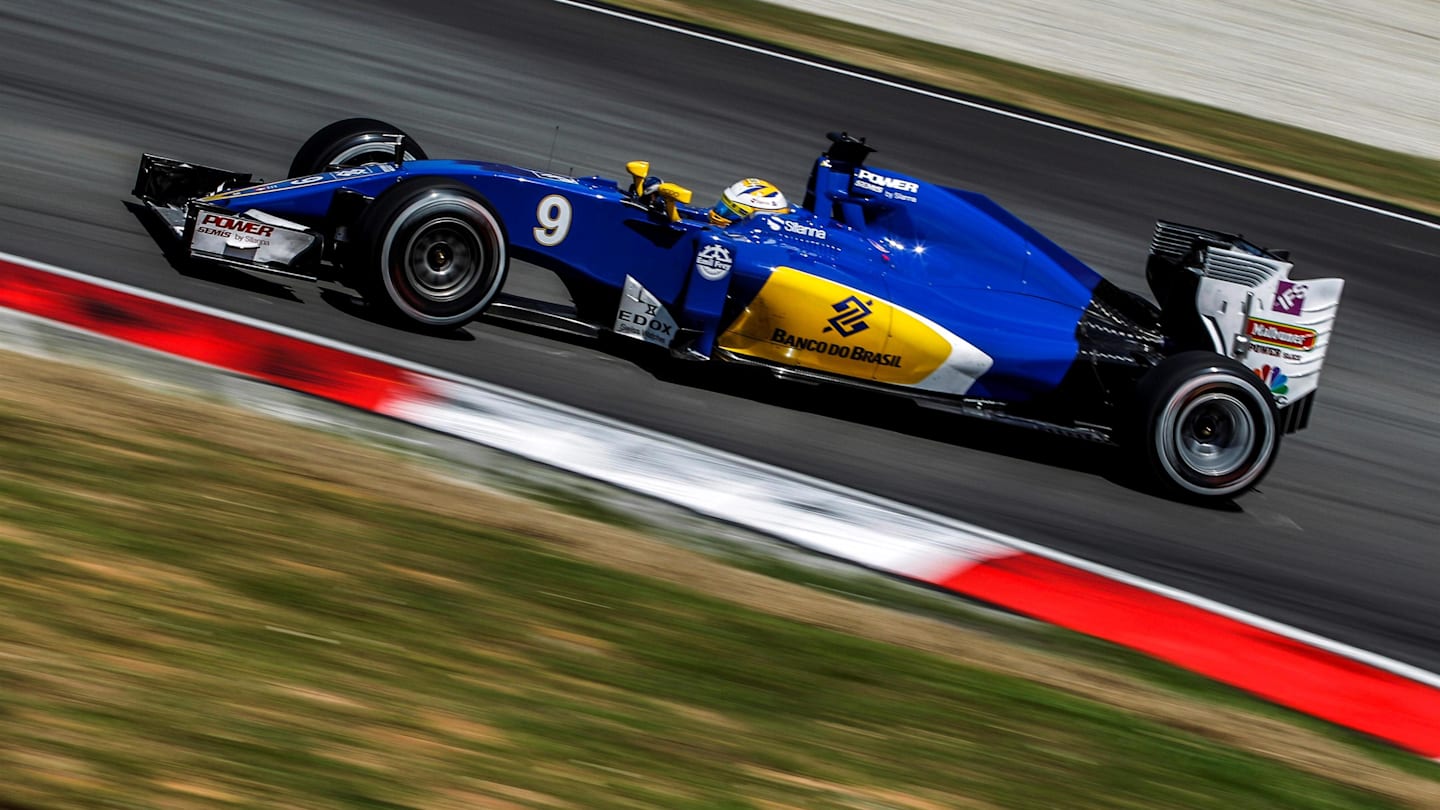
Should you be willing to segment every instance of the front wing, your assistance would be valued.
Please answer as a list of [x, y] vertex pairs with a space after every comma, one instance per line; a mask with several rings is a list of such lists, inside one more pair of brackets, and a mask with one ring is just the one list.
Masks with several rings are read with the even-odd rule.
[[203, 198], [253, 184], [251, 175], [145, 154], [142, 158], [132, 194], [140, 199], [193, 258], [270, 272], [307, 277], [312, 275], [298, 271], [323, 253], [324, 240], [321, 234], [302, 225], [253, 209], [240, 213], [205, 203]]

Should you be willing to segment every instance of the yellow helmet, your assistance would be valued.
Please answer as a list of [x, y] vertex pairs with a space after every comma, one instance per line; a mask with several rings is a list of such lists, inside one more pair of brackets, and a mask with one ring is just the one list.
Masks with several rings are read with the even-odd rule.
[[727, 188], [709, 213], [710, 224], [726, 226], [757, 213], [776, 214], [789, 213], [791, 209], [784, 195], [776, 185], [763, 179], [749, 178], [739, 181]]

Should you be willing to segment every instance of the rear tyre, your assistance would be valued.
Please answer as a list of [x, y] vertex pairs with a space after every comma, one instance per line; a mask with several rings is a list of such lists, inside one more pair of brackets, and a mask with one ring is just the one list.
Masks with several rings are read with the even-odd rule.
[[1258, 485], [1270, 468], [1281, 444], [1274, 400], [1253, 372], [1235, 360], [1207, 351], [1182, 352], [1165, 360], [1142, 379], [1136, 390], [1136, 408], [1127, 438], [1131, 450], [1161, 486], [1173, 494], [1192, 500], [1221, 500], [1237, 496]]
[[400, 138], [404, 148], [403, 155], [405, 160], [427, 160], [427, 154], [411, 137], [398, 128], [381, 121], [365, 118], [352, 118], [333, 123], [316, 132], [298, 150], [290, 167], [288, 177], [301, 177], [341, 168], [359, 166], [369, 163], [393, 162], [395, 154], [395, 136]]
[[441, 177], [413, 177], [400, 182], [380, 195], [364, 212], [356, 224], [356, 248], [348, 268], [353, 282], [364, 298], [382, 311], [424, 328], [448, 328], [460, 326], [478, 316], [495, 299], [508, 273], [508, 243], [502, 223], [488, 202], [472, 189]]

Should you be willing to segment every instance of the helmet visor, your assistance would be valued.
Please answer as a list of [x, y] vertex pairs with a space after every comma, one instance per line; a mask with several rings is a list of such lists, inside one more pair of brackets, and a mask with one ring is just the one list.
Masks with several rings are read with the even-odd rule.
[[715, 216], [730, 223], [744, 219], [749, 216], [752, 212], [748, 207], [740, 206], [738, 207], [733, 205], [723, 198], [722, 198], [714, 205], [713, 212]]

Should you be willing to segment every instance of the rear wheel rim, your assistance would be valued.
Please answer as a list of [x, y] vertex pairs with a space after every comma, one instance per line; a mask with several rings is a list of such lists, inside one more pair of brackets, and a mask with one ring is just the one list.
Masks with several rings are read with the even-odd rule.
[[1247, 384], [1239, 373], [1209, 368], [1180, 383], [1170, 395], [1152, 426], [1155, 459], [1171, 482], [1189, 493], [1206, 497], [1227, 496], [1243, 491], [1264, 475], [1274, 455], [1278, 438], [1272, 408], [1264, 392]]
[[1175, 421], [1175, 448], [1180, 461], [1188, 468], [1206, 478], [1221, 478], [1234, 474], [1245, 466], [1254, 453], [1255, 429], [1250, 412], [1240, 400], [1225, 392], [1211, 392], [1187, 402]]

